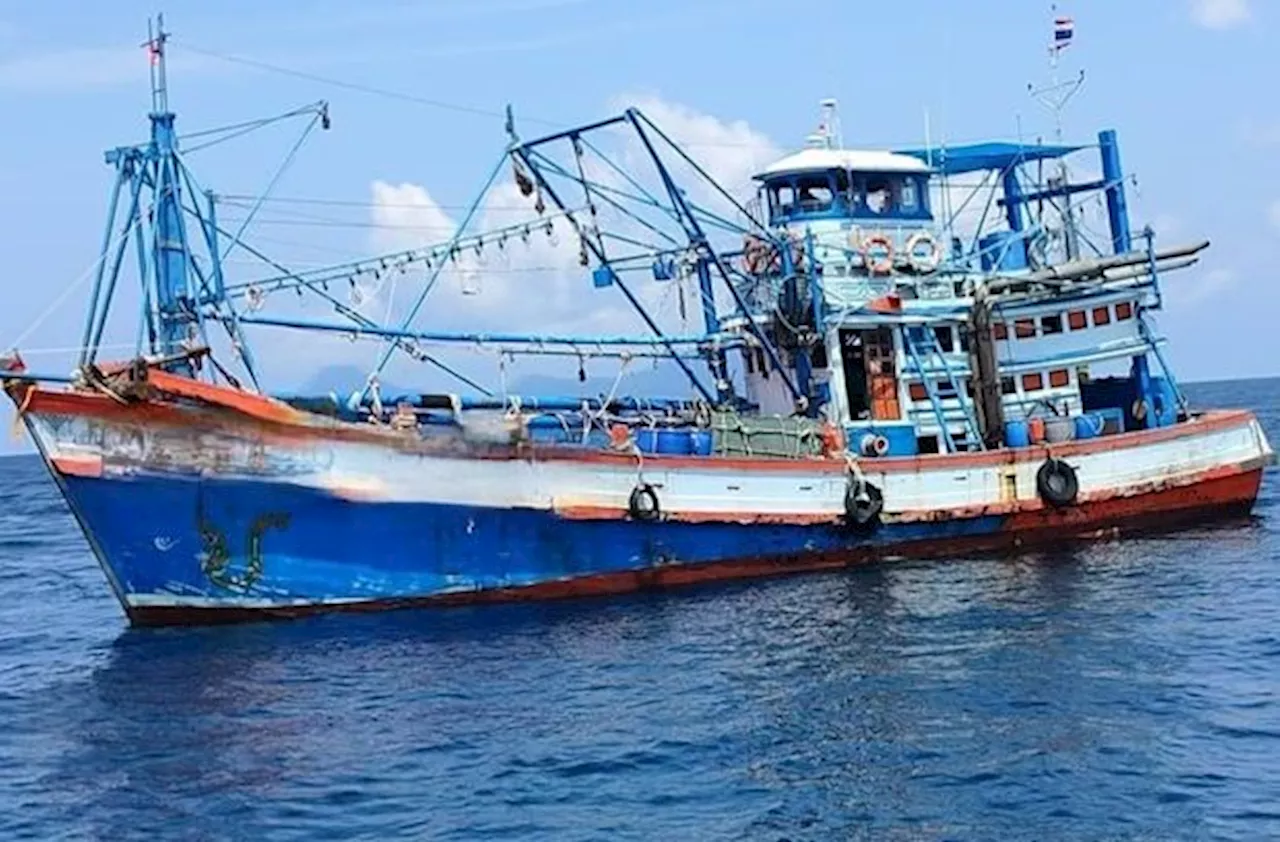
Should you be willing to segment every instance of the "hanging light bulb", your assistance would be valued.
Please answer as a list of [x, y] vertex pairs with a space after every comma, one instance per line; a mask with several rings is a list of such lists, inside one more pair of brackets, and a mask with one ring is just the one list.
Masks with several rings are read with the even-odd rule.
[[479, 274], [475, 269], [468, 266], [462, 269], [460, 273], [460, 283], [462, 295], [473, 296], [480, 294]]

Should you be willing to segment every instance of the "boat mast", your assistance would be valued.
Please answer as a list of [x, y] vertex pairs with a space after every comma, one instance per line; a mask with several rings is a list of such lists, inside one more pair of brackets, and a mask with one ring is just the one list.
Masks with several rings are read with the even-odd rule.
[[[1059, 79], [1059, 61], [1061, 51], [1069, 45], [1073, 36], [1074, 24], [1070, 18], [1055, 19], [1055, 27], [1067, 26], [1065, 39], [1060, 37], [1055, 30], [1055, 39], [1048, 49], [1050, 78], [1049, 84], [1038, 88], [1033, 84], [1028, 85], [1029, 94], [1052, 112], [1054, 121], [1055, 141], [1060, 147], [1064, 142], [1062, 115], [1068, 103], [1082, 87], [1085, 75], [1083, 70], [1073, 79], [1064, 82]], [[1067, 166], [1064, 157], [1059, 157], [1057, 163], [1057, 186], [1062, 192], [1063, 202], [1062, 213], [1066, 259], [1073, 260], [1079, 257], [1079, 244], [1068, 181]], [[1053, 9], [1055, 13], [1058, 7], [1054, 4]]]
[[[165, 46], [169, 35], [164, 30], [163, 16], [158, 16], [154, 30], [149, 23], [149, 43], [151, 90], [152, 95], [150, 159], [155, 199], [155, 236], [153, 242], [155, 253], [155, 278], [158, 342], [153, 352], [169, 357], [191, 349], [191, 341], [195, 339], [190, 330], [193, 312], [202, 332], [198, 308], [193, 304], [188, 277], [189, 253], [182, 208], [182, 198], [174, 126], [175, 116], [168, 106]], [[190, 363], [185, 363], [189, 373]]]

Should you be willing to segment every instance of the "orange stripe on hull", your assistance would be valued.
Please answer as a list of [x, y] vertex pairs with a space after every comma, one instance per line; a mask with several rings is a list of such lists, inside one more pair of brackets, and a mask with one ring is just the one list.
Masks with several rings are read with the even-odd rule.
[[[153, 400], [122, 404], [101, 394], [33, 388], [25, 400], [29, 412], [94, 417], [116, 421], [212, 429], [243, 436], [246, 423], [255, 435], [276, 444], [304, 446], [317, 439], [376, 443], [405, 452], [431, 453], [432, 442], [374, 425], [349, 423], [299, 411], [280, 402], [254, 394], [206, 384], [155, 371], [150, 375], [159, 389], [207, 402], [201, 410]], [[1141, 446], [1252, 424], [1255, 415], [1247, 410], [1217, 410], [1169, 427], [1128, 432], [1096, 439], [988, 451], [858, 460], [866, 470], [878, 473], [914, 473], [923, 471], [991, 467], [1041, 461], [1050, 457], [1065, 458]], [[644, 461], [656, 469], [689, 468], [745, 472], [795, 472], [841, 474], [849, 470], [844, 458], [750, 458], [645, 454]], [[469, 455], [478, 459], [564, 461], [635, 465], [634, 454], [598, 450], [527, 445], [478, 449]]]

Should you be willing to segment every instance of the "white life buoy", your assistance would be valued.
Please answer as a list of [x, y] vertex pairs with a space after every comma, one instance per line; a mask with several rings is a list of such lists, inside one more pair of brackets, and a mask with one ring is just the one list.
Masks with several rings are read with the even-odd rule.
[[941, 246], [931, 233], [925, 231], [918, 231], [907, 240], [905, 247], [907, 259], [913, 269], [922, 274], [930, 273], [936, 270], [940, 264], [943, 256]]

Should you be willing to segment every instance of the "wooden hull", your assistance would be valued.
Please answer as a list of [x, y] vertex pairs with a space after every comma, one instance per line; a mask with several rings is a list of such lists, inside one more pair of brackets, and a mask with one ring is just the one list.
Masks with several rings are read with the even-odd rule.
[[[231, 622], [314, 613], [600, 595], [724, 580], [843, 568], [875, 560], [950, 557], [1060, 541], [1095, 539], [1248, 513], [1273, 452], [1250, 412], [1211, 412], [1180, 425], [1081, 442], [979, 453], [876, 460], [665, 457], [564, 447], [487, 447], [289, 414], [278, 407], [152, 400], [126, 405], [85, 394], [34, 390], [20, 396], [25, 420], [131, 622], [142, 625]], [[1067, 506], [1048, 506], [1037, 493], [1035, 473], [1049, 456], [1071, 464], [1079, 477], [1080, 495]], [[846, 518], [845, 492], [859, 477], [883, 491], [885, 509], [876, 522], [856, 527]], [[628, 511], [630, 493], [641, 484], [654, 488], [661, 514], [650, 521]]]

